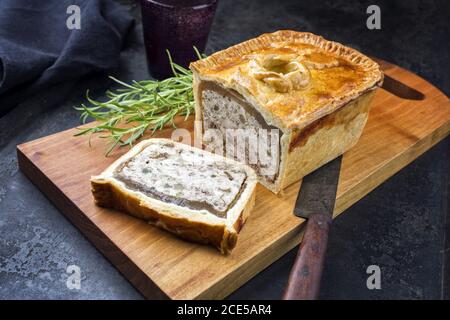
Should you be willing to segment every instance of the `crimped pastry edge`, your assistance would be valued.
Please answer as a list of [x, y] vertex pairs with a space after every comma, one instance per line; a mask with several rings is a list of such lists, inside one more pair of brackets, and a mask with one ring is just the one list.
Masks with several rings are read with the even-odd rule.
[[300, 129], [310, 124], [316, 120], [337, 110], [366, 92], [380, 87], [383, 81], [383, 74], [378, 64], [368, 57], [356, 50], [334, 41], [326, 40], [321, 36], [306, 32], [301, 32], [290, 30], [280, 30], [273, 33], [267, 33], [235, 45], [215, 53], [203, 59], [191, 63], [190, 66], [194, 73], [194, 79], [222, 82], [215, 78], [214, 74], [207, 74], [208, 70], [220, 67], [228, 64], [244, 55], [271, 48], [273, 43], [281, 43], [283, 42], [309, 44], [331, 53], [356, 65], [363, 67], [367, 75], [371, 79], [366, 86], [358, 90], [353, 90], [346, 96], [333, 99], [331, 103], [311, 113], [306, 117], [288, 121], [284, 118], [280, 118], [274, 115], [269, 111], [254, 100], [252, 95], [240, 86], [235, 84], [232, 86], [225, 86], [237, 91], [245, 97], [262, 115], [265, 119], [267, 123], [277, 126], [283, 131], [287, 131], [293, 129]]
[[309, 32], [302, 32], [290, 30], [280, 30], [272, 33], [266, 33], [252, 39], [240, 43], [223, 50], [217, 52], [203, 59], [191, 63], [190, 67], [197, 72], [201, 73], [210, 69], [222, 66], [241, 56], [266, 49], [271, 48], [272, 44], [286, 42], [293, 43], [310, 44], [346, 59], [350, 62], [364, 67], [367, 71], [372, 70], [378, 72], [380, 71], [378, 64], [374, 61], [355, 49], [346, 46], [340, 43], [324, 39], [323, 37]]

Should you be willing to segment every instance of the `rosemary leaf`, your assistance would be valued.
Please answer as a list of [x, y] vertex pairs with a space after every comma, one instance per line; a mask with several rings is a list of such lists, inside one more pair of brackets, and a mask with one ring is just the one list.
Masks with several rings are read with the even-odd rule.
[[[87, 105], [83, 104], [74, 108], [81, 112], [80, 119], [83, 124], [89, 119], [97, 121], [94, 126], [87, 128], [80, 128], [76, 136], [101, 133], [100, 138], [110, 139], [110, 143], [105, 155], [108, 155], [117, 147], [126, 145], [131, 146], [148, 131], [153, 134], [156, 130], [160, 130], [168, 126], [176, 127], [173, 119], [178, 115], [185, 116], [185, 121], [194, 111], [194, 101], [192, 85], [193, 77], [191, 71], [173, 62], [170, 53], [167, 52], [171, 68], [174, 76], [161, 81], [153, 80], [134, 81], [127, 83], [110, 76], [113, 81], [120, 85], [118, 89], [105, 91], [106, 100], [102, 102], [92, 99], [89, 95], [89, 90], [86, 94]], [[194, 48], [199, 58], [203, 58], [195, 47]]]

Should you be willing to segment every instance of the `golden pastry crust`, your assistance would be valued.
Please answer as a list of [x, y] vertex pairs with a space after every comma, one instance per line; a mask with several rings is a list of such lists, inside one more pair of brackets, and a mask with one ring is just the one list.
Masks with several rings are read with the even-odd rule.
[[268, 33], [216, 53], [204, 59], [191, 63], [190, 67], [197, 78], [219, 83], [223, 86], [237, 91], [256, 106], [267, 121], [285, 131], [303, 128], [318, 119], [335, 111], [366, 92], [380, 86], [383, 79], [383, 75], [378, 64], [359, 52], [336, 42], [329, 41], [315, 34], [286, 30]]
[[352, 148], [358, 141], [369, 116], [370, 105], [376, 91], [371, 90], [345, 105], [346, 106], [315, 121], [302, 129], [296, 130], [292, 133], [289, 144], [286, 144], [286, 156], [284, 164], [284, 169], [278, 187], [282, 189], [301, 179], [311, 172]]

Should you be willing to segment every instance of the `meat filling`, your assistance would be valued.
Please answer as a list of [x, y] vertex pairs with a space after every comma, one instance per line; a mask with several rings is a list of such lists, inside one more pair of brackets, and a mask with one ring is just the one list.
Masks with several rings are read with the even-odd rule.
[[[223, 145], [224, 153], [228, 156], [245, 163], [253, 168], [256, 172], [259, 178], [269, 183], [274, 183], [278, 176], [280, 156], [280, 141], [282, 133], [278, 128], [268, 125], [262, 115], [258, 112], [236, 91], [224, 88], [212, 82], [201, 82], [199, 89], [201, 99], [203, 114], [203, 124], [206, 137], [208, 130], [219, 130]], [[244, 145], [238, 146], [239, 142]]]
[[245, 187], [247, 175], [244, 169], [236, 167], [193, 150], [188, 150], [178, 147], [174, 143], [161, 142], [150, 145], [135, 156], [117, 168], [114, 173], [114, 177], [125, 184], [129, 189], [141, 192], [150, 197], [169, 203], [199, 211], [205, 210], [221, 218], [227, 218], [227, 211], [233, 207]]

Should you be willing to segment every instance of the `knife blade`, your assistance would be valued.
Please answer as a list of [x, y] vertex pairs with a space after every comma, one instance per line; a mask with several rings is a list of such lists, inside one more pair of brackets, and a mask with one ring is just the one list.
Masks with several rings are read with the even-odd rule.
[[384, 80], [382, 86], [383, 89], [394, 95], [403, 99], [414, 100], [421, 100], [425, 99], [425, 95], [419, 91], [393, 78], [386, 74], [384, 74]]
[[[419, 91], [399, 81], [384, 73], [384, 80], [382, 86], [383, 89], [394, 95], [403, 99], [414, 100], [423, 100], [425, 97], [425, 95]], [[395, 67], [395, 65], [381, 59], [374, 57], [370, 58], [379, 64], [382, 71], [386, 71]]]
[[297, 197], [294, 212], [297, 216], [307, 219], [313, 214], [320, 213], [332, 215], [334, 207], [342, 159], [342, 155], [341, 155], [303, 178], [302, 185]]
[[295, 215], [303, 218], [308, 219], [303, 239], [294, 264], [291, 270], [287, 286], [283, 296], [284, 300], [305, 300], [316, 299], [319, 293], [321, 276], [328, 239], [328, 235], [332, 220], [342, 159], [342, 155], [303, 178], [303, 182], [298, 195], [294, 211]]

